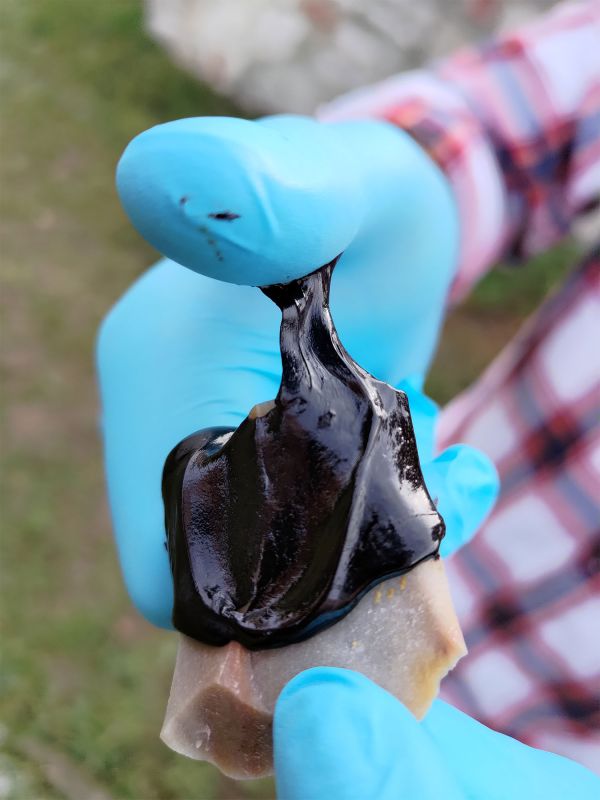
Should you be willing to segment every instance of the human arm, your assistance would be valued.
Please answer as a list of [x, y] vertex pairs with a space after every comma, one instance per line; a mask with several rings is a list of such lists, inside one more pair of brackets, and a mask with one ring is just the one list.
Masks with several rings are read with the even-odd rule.
[[600, 3], [590, 2], [563, 4], [529, 25], [480, 45], [463, 50], [430, 68], [402, 75], [342, 97], [320, 110], [321, 119], [387, 119], [410, 133], [440, 165], [450, 181], [457, 204], [461, 231], [458, 267], [452, 290], [453, 300], [462, 297], [482, 275], [503, 258], [520, 259], [549, 248], [569, 231], [575, 219], [600, 201], [600, 29]]

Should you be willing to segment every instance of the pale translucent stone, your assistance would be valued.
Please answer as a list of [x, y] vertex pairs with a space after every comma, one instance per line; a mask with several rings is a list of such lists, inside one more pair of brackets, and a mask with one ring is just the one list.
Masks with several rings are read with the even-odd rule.
[[393, 694], [418, 717], [422, 717], [438, 691], [440, 680], [467, 651], [452, 604], [442, 561], [427, 560], [402, 577], [387, 580], [369, 592], [351, 613], [330, 628], [301, 643], [265, 651], [249, 651], [237, 643], [216, 647], [201, 644], [187, 637], [181, 637], [171, 692], [161, 736], [170, 748], [191, 758], [212, 761], [226, 774], [238, 778], [258, 777], [272, 772], [272, 715], [277, 697], [286, 683], [302, 670], [317, 666], [332, 666], [358, 670]]

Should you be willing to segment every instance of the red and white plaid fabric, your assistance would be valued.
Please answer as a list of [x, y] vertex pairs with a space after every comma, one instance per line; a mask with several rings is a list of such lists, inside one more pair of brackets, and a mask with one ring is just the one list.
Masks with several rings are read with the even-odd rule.
[[444, 682], [444, 697], [483, 722], [538, 747], [570, 756], [600, 772], [600, 381], [598, 374], [600, 331], [600, 251], [586, 261], [485, 372], [477, 384], [450, 404], [441, 418], [441, 444], [460, 441], [479, 447], [495, 461], [501, 477], [501, 496], [492, 514], [470, 544], [448, 562], [449, 577], [470, 654]]
[[[600, 772], [600, 249], [575, 272], [563, 289], [548, 301], [473, 386], [454, 400], [442, 413], [439, 435], [440, 446], [464, 441], [486, 452], [498, 466], [502, 488], [497, 506], [474, 540], [448, 562], [450, 579], [470, 654], [444, 682], [444, 696], [472, 716], [529, 744], [569, 756]], [[457, 300], [502, 257], [522, 258], [552, 245], [569, 230], [574, 218], [600, 202], [600, 1], [563, 5], [527, 28], [456, 55], [431, 69], [397, 77], [337, 100], [320, 113], [326, 119], [374, 117], [390, 120], [409, 131], [444, 169], [454, 188], [462, 223], [461, 259], [451, 298]]]

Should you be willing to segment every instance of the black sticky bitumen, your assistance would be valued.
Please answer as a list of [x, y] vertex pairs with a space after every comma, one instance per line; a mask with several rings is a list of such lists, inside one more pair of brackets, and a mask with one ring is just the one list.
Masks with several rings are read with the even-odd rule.
[[427, 491], [422, 477], [406, 395], [369, 375], [352, 360], [339, 341], [328, 309], [329, 287], [335, 261], [299, 280], [261, 289], [282, 311], [280, 338], [283, 376], [273, 409], [258, 419], [245, 419], [237, 429], [213, 428], [198, 432], [179, 443], [166, 459], [163, 482], [168, 547], [175, 588], [173, 619], [176, 629], [202, 642], [220, 646], [234, 639], [253, 650], [280, 646], [305, 639], [342, 618], [371, 587], [387, 578], [404, 573], [428, 557], [436, 557], [445, 526]]
[[230, 222], [241, 217], [239, 214], [229, 211], [223, 211], [221, 212], [217, 212], [209, 213], [208, 216], [213, 219], [222, 221], [226, 221]]

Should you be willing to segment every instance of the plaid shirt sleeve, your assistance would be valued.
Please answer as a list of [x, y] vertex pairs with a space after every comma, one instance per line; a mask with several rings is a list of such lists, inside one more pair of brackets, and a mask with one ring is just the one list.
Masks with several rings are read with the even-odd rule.
[[[575, 759], [600, 773], [600, 384], [597, 353], [600, 340], [600, 250], [596, 250], [490, 365], [477, 383], [453, 400], [442, 412], [438, 440], [442, 447], [460, 441], [480, 448], [494, 460], [502, 482], [498, 505], [472, 541], [449, 560], [447, 573], [470, 655], [443, 681], [443, 696], [489, 726], [534, 745]], [[499, 257], [529, 255], [552, 244], [567, 231], [576, 215], [596, 203], [600, 194], [600, 1], [564, 6], [521, 31], [449, 59], [432, 71], [408, 74], [334, 102], [321, 115], [330, 118], [378, 117], [391, 120], [412, 133], [445, 170], [455, 190], [462, 222], [462, 249], [453, 295], [460, 298]]]
[[600, 1], [562, 5], [536, 23], [478, 47], [465, 50], [427, 71], [408, 73], [342, 97], [319, 110], [320, 118], [334, 120], [364, 117], [387, 119], [411, 133], [441, 166], [453, 186], [462, 225], [461, 254], [451, 298], [458, 299], [500, 258], [520, 258], [549, 247], [568, 231], [575, 216], [598, 203], [600, 196]]
[[600, 253], [598, 249], [576, 270], [563, 288], [547, 301], [470, 389], [461, 394], [442, 411], [438, 436], [441, 447], [463, 441], [487, 453], [497, 466], [502, 484], [497, 506], [472, 541], [447, 562], [449, 580], [470, 655], [443, 682], [444, 697], [482, 722], [535, 746], [573, 758], [600, 773], [600, 382], [597, 351], [600, 340]]

